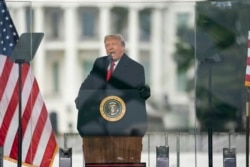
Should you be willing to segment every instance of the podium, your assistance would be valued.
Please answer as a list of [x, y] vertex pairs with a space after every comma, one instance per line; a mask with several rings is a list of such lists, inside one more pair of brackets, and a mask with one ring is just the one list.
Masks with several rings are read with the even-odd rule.
[[109, 89], [107, 90], [83, 90], [79, 92], [79, 106], [77, 127], [78, 131], [82, 138], [83, 144], [82, 146], [85, 163], [140, 163], [142, 147], [142, 139], [147, 129], [147, 117], [145, 104], [145, 100], [139, 96], [138, 90], [117, 90]]

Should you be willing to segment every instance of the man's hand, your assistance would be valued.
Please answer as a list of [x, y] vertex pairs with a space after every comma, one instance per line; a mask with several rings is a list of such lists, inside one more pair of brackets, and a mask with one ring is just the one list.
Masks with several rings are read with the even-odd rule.
[[147, 85], [142, 85], [144, 86], [140, 86], [138, 89], [139, 93], [142, 98], [146, 100], [147, 99], [149, 98], [151, 94], [150, 93], [150, 87]]
[[77, 109], [79, 110], [80, 106], [79, 108], [79, 97], [78, 95], [75, 99], [75, 104]]

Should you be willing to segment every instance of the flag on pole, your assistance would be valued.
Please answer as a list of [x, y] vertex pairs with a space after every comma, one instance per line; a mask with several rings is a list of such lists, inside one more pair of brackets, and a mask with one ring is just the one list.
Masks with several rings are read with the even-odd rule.
[[247, 45], [248, 49], [247, 54], [247, 64], [246, 69], [245, 82], [245, 86], [249, 87], [250, 85], [250, 30], [248, 33], [248, 38]]
[[[30, 65], [25, 62], [22, 66], [22, 140], [22, 163], [30, 166], [49, 167], [53, 165], [53, 161], [58, 148], [49, 117], [45, 104], [41, 95], [37, 81], [32, 73]], [[18, 108], [19, 104], [18, 91], [18, 64], [11, 62], [9, 58], [19, 38], [15, 27], [9, 13], [5, 2], [0, 0], [0, 146], [4, 146], [4, 157], [5, 159], [17, 162], [18, 156]]]

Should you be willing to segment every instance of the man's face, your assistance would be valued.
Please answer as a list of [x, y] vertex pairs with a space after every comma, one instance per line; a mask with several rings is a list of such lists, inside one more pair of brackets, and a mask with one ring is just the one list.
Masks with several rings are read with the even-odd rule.
[[110, 38], [106, 40], [105, 43], [105, 47], [107, 55], [111, 55], [113, 59], [113, 60], [117, 61], [116, 60], [120, 59], [124, 52], [124, 48], [125, 49], [123, 45], [122, 47], [121, 41], [117, 39], [113, 38]]

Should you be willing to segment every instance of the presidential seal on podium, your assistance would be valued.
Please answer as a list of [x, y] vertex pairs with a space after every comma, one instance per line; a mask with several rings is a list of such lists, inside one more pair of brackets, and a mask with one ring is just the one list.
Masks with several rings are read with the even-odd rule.
[[100, 106], [100, 113], [103, 118], [108, 121], [112, 122], [119, 121], [121, 119], [122, 119], [126, 112], [126, 106], [124, 102], [120, 97], [116, 96], [108, 96], [102, 100]]

